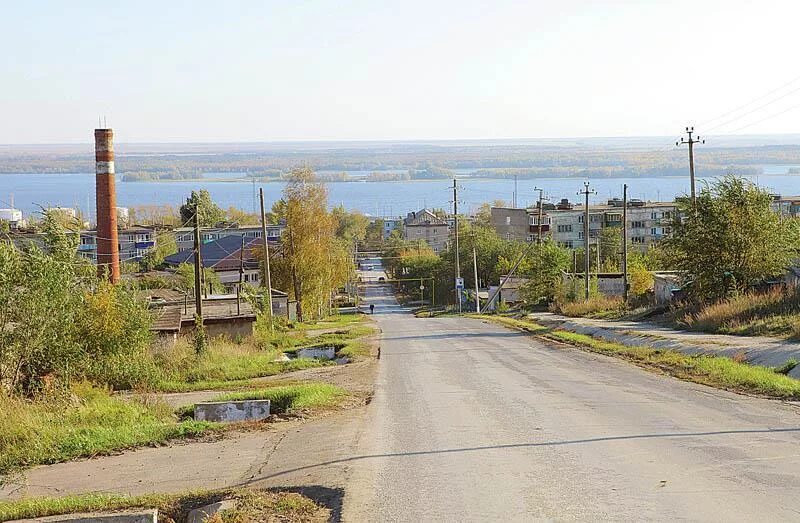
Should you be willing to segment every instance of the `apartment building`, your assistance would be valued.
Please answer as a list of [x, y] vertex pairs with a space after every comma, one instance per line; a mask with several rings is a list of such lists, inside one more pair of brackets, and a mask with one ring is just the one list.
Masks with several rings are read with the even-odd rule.
[[541, 215], [542, 223], [541, 230], [539, 224], [539, 212], [538, 207], [524, 208], [491, 207], [491, 223], [493, 227], [502, 238], [519, 241], [536, 241], [540, 230], [543, 238], [548, 237], [550, 233], [551, 219], [547, 205], [543, 205]]
[[398, 229], [402, 231], [404, 220], [402, 217], [393, 218], [383, 218], [383, 225], [382, 236], [384, 240], [388, 239], [394, 231]]
[[450, 228], [448, 224], [447, 220], [440, 218], [434, 213], [426, 208], [416, 212], [412, 212], [408, 214], [403, 223], [404, 239], [411, 241], [423, 240], [429, 245], [434, 252], [438, 254], [445, 249], [448, 241]]
[[[201, 243], [206, 243], [218, 240], [228, 236], [244, 237], [246, 241], [262, 237], [262, 229], [260, 225], [256, 226], [247, 226], [232, 225], [228, 226], [208, 227], [201, 228], [200, 233], [200, 237]], [[194, 229], [191, 227], [181, 227], [174, 230], [178, 253], [193, 250], [194, 246]], [[269, 243], [277, 243], [286, 228], [285, 224], [279, 224], [277, 225], [267, 225], [267, 238]]]
[[[652, 244], [657, 242], [670, 232], [670, 221], [678, 210], [673, 202], [646, 202], [639, 200], [629, 200], [627, 212], [628, 234], [630, 243], [643, 249]], [[542, 207], [542, 237], [550, 237], [560, 245], [567, 248], [581, 248], [584, 243], [584, 230], [585, 210], [583, 205], [572, 204], [566, 200], [561, 200], [557, 205], [550, 204]], [[538, 208], [519, 209], [499, 208], [492, 208], [491, 213], [493, 226], [501, 237], [521, 241], [535, 241], [538, 236]], [[589, 205], [589, 238], [591, 242], [600, 235], [601, 230], [611, 227], [621, 228], [623, 221], [623, 209], [622, 200], [614, 198], [603, 205]]]
[[[118, 230], [119, 252], [120, 262], [133, 261], [139, 261], [152, 249], [156, 246], [157, 237], [157, 233], [154, 229], [146, 227], [131, 227]], [[78, 254], [94, 263], [97, 261], [97, 230], [85, 230], [80, 232], [80, 238], [78, 248]]]

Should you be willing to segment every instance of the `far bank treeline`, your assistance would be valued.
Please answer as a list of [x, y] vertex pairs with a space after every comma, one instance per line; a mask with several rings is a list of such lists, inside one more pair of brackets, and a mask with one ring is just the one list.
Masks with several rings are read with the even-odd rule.
[[[521, 179], [547, 177], [643, 177], [685, 175], [686, 156], [683, 150], [623, 150], [612, 148], [568, 146], [550, 147], [527, 145], [399, 145], [363, 146], [344, 149], [312, 147], [281, 148], [272, 150], [244, 148], [245, 152], [226, 149], [209, 153], [192, 149], [180, 153], [126, 154], [124, 143], [120, 148], [117, 168], [124, 181], [188, 180], [201, 178], [214, 173], [243, 173], [263, 181], [280, 181], [288, 176], [300, 158], [316, 172], [318, 181], [346, 181], [351, 179], [344, 171], [361, 171], [372, 181], [450, 178], [464, 169], [480, 177], [507, 178], [516, 176]], [[698, 148], [695, 153], [699, 166], [698, 176], [719, 176], [732, 172], [742, 175], [761, 174], [759, 165], [770, 164], [797, 165], [800, 161], [800, 146], [786, 145], [769, 147]], [[91, 151], [69, 150], [50, 153], [30, 149], [16, 153], [12, 150], [0, 151], [0, 173], [90, 173], [95, 170]]]

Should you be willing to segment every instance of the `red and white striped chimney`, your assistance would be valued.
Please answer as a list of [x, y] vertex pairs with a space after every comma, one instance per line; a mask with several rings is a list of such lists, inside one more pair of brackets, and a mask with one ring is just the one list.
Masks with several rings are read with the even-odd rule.
[[96, 243], [97, 247], [97, 261], [98, 275], [109, 279], [111, 283], [118, 283], [120, 276], [115, 184], [113, 129], [95, 129], [96, 185], [97, 235]]

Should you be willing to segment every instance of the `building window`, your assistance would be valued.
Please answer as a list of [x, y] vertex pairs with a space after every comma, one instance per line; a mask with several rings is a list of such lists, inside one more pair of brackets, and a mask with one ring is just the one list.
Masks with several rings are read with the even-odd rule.
[[558, 225], [557, 230], [560, 233], [572, 232], [573, 228], [572, 229], [572, 224], [561, 224], [563, 225]]
[[573, 241], [569, 240], [567, 241], [558, 242], [560, 247], [572, 249], [573, 247]]
[[511, 217], [509, 216], [508, 215], [505, 219], [505, 221], [507, 226], [511, 224]]
[[632, 221], [631, 224], [631, 228], [637, 229], [638, 228], [645, 228], [645, 223], [644, 221], [640, 221], [636, 220], [638, 221]]
[[631, 243], [634, 244], [644, 244], [645, 242], [645, 238], [642, 236], [635, 236], [631, 237]]
[[578, 232], [578, 239], [583, 240], [585, 237], [585, 235], [583, 231], [579, 231], [581, 232]]

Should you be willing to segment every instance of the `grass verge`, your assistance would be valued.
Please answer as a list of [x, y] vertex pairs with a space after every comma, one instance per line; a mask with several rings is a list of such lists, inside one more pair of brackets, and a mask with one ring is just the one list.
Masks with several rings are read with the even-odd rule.
[[231, 511], [225, 511], [223, 521], [326, 521], [326, 511], [308, 498], [296, 493], [258, 490], [232, 489], [215, 491], [195, 491], [178, 494], [156, 494], [137, 496], [130, 496], [114, 494], [87, 494], [57, 498], [32, 498], [16, 501], [0, 502], [0, 521], [4, 521], [87, 512], [110, 511], [139, 508], [143, 509], [154, 508], [159, 509], [159, 520], [185, 521], [190, 510], [225, 499], [237, 499], [237, 507]]
[[[348, 394], [344, 389], [330, 384], [318, 382], [306, 382], [293, 384], [279, 385], [252, 390], [226, 393], [216, 397], [212, 401], [270, 400], [271, 414], [282, 414], [291, 413], [296, 410], [331, 407], [338, 405]], [[177, 409], [176, 414], [180, 419], [187, 419], [193, 417], [194, 405], [188, 405]]]
[[317, 408], [334, 406], [348, 394], [344, 389], [327, 383], [316, 383], [312, 382], [292, 385], [285, 385], [249, 391], [238, 392], [221, 395], [216, 401], [268, 400], [271, 400], [271, 411], [283, 413], [298, 409]]
[[210, 431], [222, 430], [218, 424], [190, 420], [179, 422], [167, 405], [160, 402], [115, 397], [107, 390], [80, 383], [67, 393], [51, 392], [47, 398], [28, 400], [0, 395], [0, 407], [4, 420], [0, 427], [0, 475], [6, 475], [30, 466], [66, 461], [74, 458], [99, 455], [134, 447], [165, 442], [170, 439], [194, 437]]
[[523, 330], [544, 338], [587, 349], [595, 352], [626, 359], [644, 367], [656, 369], [682, 379], [724, 389], [782, 399], [800, 399], [800, 381], [781, 373], [782, 368], [774, 369], [741, 363], [727, 357], [700, 355], [687, 355], [676, 351], [656, 349], [640, 346], [628, 346], [568, 331], [551, 329], [532, 322], [506, 317], [479, 315], [472, 316], [487, 319], [511, 327]]

